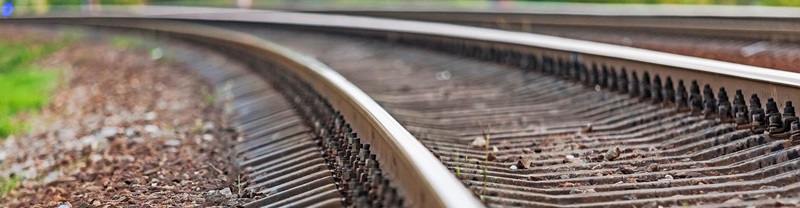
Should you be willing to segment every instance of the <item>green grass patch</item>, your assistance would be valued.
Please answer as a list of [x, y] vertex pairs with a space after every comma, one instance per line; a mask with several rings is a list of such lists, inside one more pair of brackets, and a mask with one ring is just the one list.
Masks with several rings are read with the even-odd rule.
[[60, 76], [60, 71], [56, 70], [45, 70], [35, 65], [34, 62], [56, 51], [66, 45], [68, 41], [57, 41], [58, 43], [54, 43], [44, 44], [24, 41], [11, 43], [0, 41], [0, 62], [0, 138], [5, 138], [9, 135], [21, 132], [26, 128], [25, 124], [20, 122], [16, 119], [16, 115], [23, 112], [35, 112], [39, 109], [47, 104], [52, 90], [56, 87], [57, 81]]
[[18, 176], [12, 176], [8, 178], [0, 177], [0, 196], [3, 196], [20, 185], [22, 178]]
[[131, 49], [140, 49], [144, 47], [144, 43], [139, 39], [126, 36], [113, 36], [110, 40], [111, 45], [118, 49], [126, 50]]
[[212, 106], [216, 103], [216, 99], [217, 97], [215, 93], [210, 91], [207, 86], [202, 86], [201, 91], [202, 94], [205, 102], [207, 106]]

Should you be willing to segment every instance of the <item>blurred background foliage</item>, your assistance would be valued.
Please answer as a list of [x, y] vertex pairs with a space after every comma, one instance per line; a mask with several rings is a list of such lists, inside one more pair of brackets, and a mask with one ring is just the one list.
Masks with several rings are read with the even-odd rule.
[[[800, 7], [800, 0], [516, 0], [516, 2], [560, 2], [583, 3], [597, 3], [620, 4], [675, 4], [698, 5], [751, 5], [774, 6], [785, 6]], [[488, 2], [493, 1], [479, 0], [393, 0], [253, 0], [254, 4], [263, 3], [285, 3], [302, 2], [307, 3], [311, 2], [328, 3], [383, 3], [392, 2], [396, 3], [401, 2]], [[202, 4], [203, 0], [143, 0], [141, 1], [156, 3], [179, 3]], [[235, 0], [212, 0], [208, 2], [232, 2]]]
[[751, 5], [774, 6], [789, 6], [796, 7], [800, 6], [800, 0], [525, 0], [532, 2], [562, 2], [585, 3], [601, 3], [624, 4], [676, 4], [699, 5]]
[[[800, 0], [516, 0], [519, 2], [561, 2], [584, 3], [634, 4], [676, 4], [699, 5], [751, 5], [800, 7]], [[154, 4], [196, 5], [222, 6], [232, 4], [237, 0], [9, 0], [15, 4], [13, 5], [22, 6], [40, 7], [46, 10], [48, 6], [55, 5], [78, 5], [90, 3], [96, 3], [108, 5], [131, 5]], [[455, 2], [492, 2], [483, 0], [378, 0], [253, 0], [253, 4], [270, 4], [281, 3], [288, 4], [301, 2], [304, 3], [312, 3], [316, 2], [320, 3], [331, 4], [341, 3], [345, 4], [364, 3], [390, 3], [413, 2], [436, 2], [440, 3]]]

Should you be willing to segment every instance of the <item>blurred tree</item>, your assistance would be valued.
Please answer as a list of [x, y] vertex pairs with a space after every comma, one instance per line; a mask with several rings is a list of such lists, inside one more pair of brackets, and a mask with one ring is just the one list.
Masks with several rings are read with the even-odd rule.
[[624, 4], [683, 4], [706, 5], [752, 5], [775, 6], [783, 6], [800, 7], [800, 0], [522, 0], [522, 1], [545, 2], [564, 2], [587, 3], [601, 3]]

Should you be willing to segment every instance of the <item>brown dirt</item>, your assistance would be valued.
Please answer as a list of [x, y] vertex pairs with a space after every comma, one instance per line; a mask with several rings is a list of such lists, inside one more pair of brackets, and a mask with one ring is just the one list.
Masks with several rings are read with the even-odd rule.
[[[40, 62], [44, 67], [65, 69], [64, 78], [66, 83], [57, 90], [49, 106], [36, 115], [24, 118], [34, 126], [31, 133], [6, 139], [0, 151], [5, 151], [6, 158], [0, 158], [0, 176], [7, 177], [11, 175], [28, 177], [20, 187], [0, 198], [0, 207], [52, 207], [69, 203], [72, 207], [168, 206], [188, 207], [229, 206], [238, 203], [234, 196], [207, 193], [236, 186], [236, 171], [230, 166], [226, 143], [237, 136], [225, 126], [222, 109], [204, 99], [208, 95], [209, 84], [185, 67], [164, 60], [152, 61], [146, 50], [124, 50], [109, 46], [108, 42], [95, 41], [74, 43]], [[45, 34], [41, 41], [53, 41], [52, 37]], [[0, 33], [1, 37], [10, 34]], [[233, 195], [238, 191], [232, 188]]]

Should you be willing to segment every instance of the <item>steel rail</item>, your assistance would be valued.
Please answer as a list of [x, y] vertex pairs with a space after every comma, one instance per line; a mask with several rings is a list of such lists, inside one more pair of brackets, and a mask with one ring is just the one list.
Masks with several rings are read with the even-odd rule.
[[[349, 16], [341, 15], [314, 14], [260, 10], [211, 8], [198, 8], [201, 12], [194, 13], [184, 7], [160, 6], [140, 6], [132, 7], [118, 6], [104, 8], [91, 14], [61, 13], [55, 11], [52, 15], [38, 16], [22, 16], [17, 19], [36, 18], [84, 18], [88, 16], [97, 17], [132, 17], [199, 21], [197, 20], [262, 23], [314, 27], [374, 31], [390, 33], [412, 34], [439, 37], [456, 38], [466, 40], [540, 48], [573, 53], [651, 64], [672, 68], [707, 73], [717, 76], [721, 75], [735, 78], [796, 88], [800, 86], [800, 74], [739, 64], [629, 47], [609, 44], [543, 35], [440, 23]], [[743, 86], [724, 86], [732, 88], [746, 88]]]
[[[800, 74], [758, 67], [667, 53], [616, 45], [534, 34], [440, 23], [349, 16], [256, 10], [234, 9], [201, 8], [202, 12], [194, 13], [183, 7], [149, 6], [139, 6], [137, 7], [109, 7], [90, 15], [83, 14], [57, 13], [53, 15], [34, 17], [18, 17], [19, 19], [32, 18], [69, 18], [89, 16], [98, 17], [131, 17], [165, 19], [199, 21], [197, 20], [260, 23], [314, 27], [372, 31], [387, 33], [413, 34], [437, 37], [443, 37], [538, 48], [644, 63], [685, 70], [708, 73], [717, 76], [721, 75], [735, 78], [791, 87], [800, 87]], [[730, 88], [742, 88], [742, 86], [730, 86]]]
[[622, 46], [535, 34], [531, 34], [438, 23], [431, 23], [414, 21], [396, 20], [328, 15], [271, 12], [269, 13], [245, 13], [227, 16], [223, 14], [199, 14], [161, 15], [162, 18], [226, 21], [255, 22], [311, 26], [318, 27], [334, 27], [408, 33], [448, 37], [454, 37], [475, 40], [528, 46], [623, 59], [693, 70], [791, 86], [800, 87], [800, 75], [793, 73], [763, 68], [661, 52]]
[[410, 203], [417, 207], [484, 207], [464, 185], [453, 176], [442, 163], [390, 115], [365, 93], [336, 72], [314, 58], [303, 55], [269, 41], [244, 33], [207, 26], [182, 22], [149, 19], [93, 18], [70, 18], [68, 19], [20, 19], [13, 22], [60, 24], [71, 24], [122, 28], [154, 31], [198, 38], [238, 47], [284, 65], [296, 75], [313, 86], [316, 91], [328, 99], [335, 109], [339, 110], [352, 127], [373, 147], [383, 168], [396, 183]]

